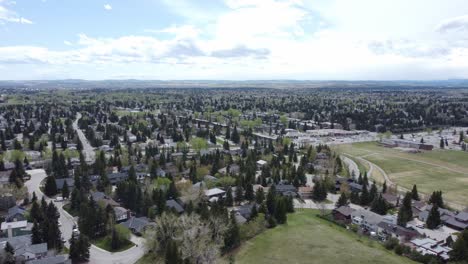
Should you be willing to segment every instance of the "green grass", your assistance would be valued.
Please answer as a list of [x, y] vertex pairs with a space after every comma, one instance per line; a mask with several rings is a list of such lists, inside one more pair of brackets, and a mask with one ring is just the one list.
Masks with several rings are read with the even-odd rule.
[[119, 252], [124, 251], [134, 246], [135, 244], [129, 240], [127, 240], [123, 243], [121, 247], [115, 250], [111, 248], [111, 240], [109, 236], [108, 236], [92, 241], [93, 244], [98, 247], [107, 251], [112, 252]]
[[443, 190], [445, 199], [462, 206], [468, 205], [468, 173], [468, 153], [459, 151], [434, 149], [433, 151], [426, 151], [419, 153], [408, 153], [395, 149], [382, 147], [374, 142], [372, 143], [358, 143], [350, 145], [342, 145], [335, 147], [339, 152], [346, 153], [358, 157], [362, 157], [383, 169], [394, 182], [408, 189], [412, 188], [413, 184], [417, 184], [419, 191], [427, 195], [431, 193], [435, 190]]
[[254, 263], [258, 264], [265, 263], [335, 263], [358, 264], [374, 263], [379, 264], [402, 263], [415, 263], [408, 259], [395, 255], [393, 252], [385, 250], [382, 245], [375, 241], [371, 241], [366, 237], [361, 237], [352, 232], [316, 216], [318, 210], [302, 210], [288, 216], [288, 224], [284, 225], [268, 230], [243, 244], [235, 256], [236, 263]]

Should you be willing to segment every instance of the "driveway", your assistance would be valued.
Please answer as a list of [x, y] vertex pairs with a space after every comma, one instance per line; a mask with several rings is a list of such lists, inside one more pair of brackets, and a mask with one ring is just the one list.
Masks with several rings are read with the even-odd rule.
[[[144, 238], [138, 237], [132, 235], [131, 241], [137, 245], [125, 251], [114, 253], [109, 252], [92, 245], [90, 249], [90, 259], [89, 263], [103, 264], [136, 263], [145, 253], [145, 247]], [[56, 202], [52, 201], [57, 207], [60, 214], [59, 220], [61, 224], [60, 229], [63, 239], [65, 239], [65, 246], [69, 247], [69, 239], [71, 238], [73, 227], [76, 223], [76, 219], [63, 209], [64, 202]], [[25, 182], [25, 185], [28, 189], [29, 193], [35, 192], [39, 200], [44, 196], [40, 188], [40, 184], [47, 176], [46, 172], [42, 169], [36, 169], [26, 171], [31, 175], [31, 179]], [[45, 196], [46, 201], [49, 202], [53, 200]]]

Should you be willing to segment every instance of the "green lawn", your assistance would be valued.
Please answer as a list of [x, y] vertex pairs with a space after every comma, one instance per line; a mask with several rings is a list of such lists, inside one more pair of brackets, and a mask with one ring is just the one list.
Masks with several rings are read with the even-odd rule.
[[288, 216], [288, 224], [268, 230], [243, 244], [235, 257], [237, 263], [254, 263], [258, 264], [287, 263], [291, 264], [296, 263], [315, 263], [319, 264], [326, 263], [365, 264], [368, 263], [382, 264], [399, 263], [415, 263], [408, 259], [395, 255], [393, 252], [385, 250], [378, 242], [369, 240], [367, 237], [360, 237], [354, 233], [327, 221], [317, 217], [318, 210], [302, 210]]
[[462, 206], [468, 205], [468, 173], [468, 153], [459, 151], [434, 149], [433, 151], [425, 151], [417, 154], [403, 152], [397, 149], [385, 148], [380, 146], [375, 143], [358, 143], [350, 145], [341, 145], [336, 147], [336, 150], [358, 157], [362, 157], [382, 168], [394, 182], [410, 190], [413, 184], [417, 184], [419, 191], [425, 194], [429, 194], [436, 190], [442, 190], [446, 199]]
[[129, 240], [126, 240], [121, 247], [115, 250], [111, 248], [111, 240], [109, 236], [108, 236], [101, 238], [91, 242], [98, 247], [102, 249], [106, 250], [110, 252], [119, 252], [124, 251], [134, 246], [135, 244]]

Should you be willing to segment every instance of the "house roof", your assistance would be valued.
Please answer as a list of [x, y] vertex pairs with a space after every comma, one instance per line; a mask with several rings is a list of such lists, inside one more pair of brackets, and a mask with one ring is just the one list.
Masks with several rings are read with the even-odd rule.
[[57, 179], [55, 180], [57, 188], [61, 189], [63, 186], [65, 181], [67, 183], [68, 187], [73, 187], [74, 185], [74, 179], [72, 178], [64, 178], [60, 179]]
[[468, 228], [468, 223], [466, 223], [459, 221], [454, 217], [449, 217], [445, 220], [443, 220], [447, 226], [448, 225], [455, 227], [459, 229], [464, 229]]
[[151, 223], [148, 218], [144, 217], [131, 217], [126, 221], [120, 224], [130, 229], [134, 230], [139, 233], [141, 233], [144, 229], [146, 227], [150, 225], [154, 225], [156, 223]]
[[173, 209], [178, 213], [182, 213], [184, 212], [184, 208], [176, 201], [172, 199], [166, 201], [166, 207]]
[[371, 225], [376, 225], [382, 221], [383, 220], [383, 216], [380, 215], [373, 212], [369, 210], [362, 209], [358, 209], [358, 210], [352, 212], [351, 215], [354, 219], [354, 217], [358, 217], [365, 221], [366, 222]]
[[67, 255], [57, 255], [55, 256], [47, 257], [30, 261], [29, 260], [28, 264], [66, 264], [71, 263], [71, 261], [68, 257]]
[[238, 207], [235, 208], [234, 211], [240, 214], [246, 219], [250, 219], [250, 218], [252, 211], [253, 207], [256, 206], [253, 202], [252, 204], [248, 204], [242, 205]]
[[468, 222], [468, 213], [466, 212], [459, 212], [456, 216], [457, 220], [464, 222]]
[[340, 213], [341, 214], [345, 216], [351, 216], [352, 212], [353, 212], [356, 210], [348, 206], [340, 206], [340, 207], [335, 209], [335, 211]]
[[14, 216], [18, 214], [25, 215], [23, 214], [27, 211], [25, 209], [19, 206], [16, 206], [12, 207], [8, 209], [8, 213], [7, 218]]
[[48, 250], [47, 243], [43, 243], [39, 244], [35, 244], [29, 245], [20, 249], [15, 251], [15, 254], [20, 255], [22, 255], [26, 253], [38, 254], [42, 254], [47, 253]]
[[14, 229], [17, 228], [23, 228], [27, 227], [27, 222], [25, 219], [24, 221], [8, 222], [3, 222], [1, 225], [1, 230], [6, 230], [10, 228]]
[[205, 195], [209, 197], [219, 195], [221, 195], [225, 193], [225, 191], [218, 188], [211, 188], [213, 189], [205, 190]]
[[117, 216], [126, 215], [128, 211], [127, 209], [119, 206], [117, 206], [113, 208], [114, 210], [115, 215]]
[[419, 234], [414, 230], [413, 230], [396, 225], [385, 222], [380, 222], [378, 225], [378, 227], [384, 230], [388, 233], [390, 234], [394, 234], [400, 237], [404, 236], [405, 237], [409, 237], [411, 238], [416, 236]]
[[7, 241], [15, 250], [15, 251], [19, 249], [20, 248], [31, 245], [31, 236], [29, 233], [28, 235], [16, 236], [17, 237], [7, 238], [0, 238], [0, 245], [2, 245], [4, 247]]

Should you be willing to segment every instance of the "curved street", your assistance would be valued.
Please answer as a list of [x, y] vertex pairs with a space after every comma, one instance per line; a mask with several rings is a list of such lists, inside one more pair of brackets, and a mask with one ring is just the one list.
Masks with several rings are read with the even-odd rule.
[[[121, 252], [112, 253], [92, 245], [90, 249], [90, 259], [89, 263], [96, 264], [112, 264], [135, 263], [145, 254], [145, 247], [144, 238], [138, 237], [131, 235], [131, 241], [136, 245], [129, 249]], [[68, 240], [71, 238], [73, 227], [76, 223], [76, 219], [66, 212], [63, 208], [63, 202], [56, 202], [44, 195], [40, 189], [41, 183], [47, 176], [46, 172], [42, 169], [35, 169], [26, 171], [31, 175], [31, 179], [25, 182], [25, 185], [28, 189], [29, 193], [35, 192], [39, 200], [44, 196], [46, 201], [48, 202], [52, 201], [57, 207], [60, 214], [59, 220], [61, 224], [60, 229], [63, 238], [67, 247], [69, 246]]]

